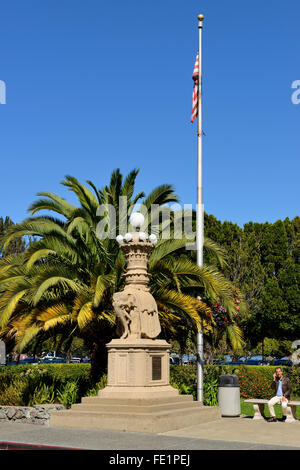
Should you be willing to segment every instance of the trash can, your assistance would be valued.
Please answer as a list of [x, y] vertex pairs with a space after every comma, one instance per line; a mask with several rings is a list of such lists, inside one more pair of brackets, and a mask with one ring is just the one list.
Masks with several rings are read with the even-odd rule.
[[240, 389], [238, 379], [236, 375], [225, 374], [227, 375], [220, 375], [219, 377], [218, 400], [221, 411], [222, 416], [227, 417], [236, 417], [240, 416], [241, 412], [240, 405]]

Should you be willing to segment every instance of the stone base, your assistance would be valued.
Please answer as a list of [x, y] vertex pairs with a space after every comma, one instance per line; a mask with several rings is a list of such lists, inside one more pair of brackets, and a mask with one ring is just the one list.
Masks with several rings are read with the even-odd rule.
[[125, 399], [105, 398], [100, 396], [83, 398], [82, 403], [73, 405], [70, 410], [60, 411], [54, 411], [51, 413], [50, 426], [57, 427], [112, 430], [122, 431], [152, 433], [160, 433], [220, 419], [221, 415], [219, 407], [213, 407], [203, 406], [201, 403], [194, 401], [192, 395], [173, 395], [173, 397], [163, 398], [154, 397], [146, 399], [131, 398]]
[[88, 429], [96, 429], [151, 433], [160, 433], [210, 421], [216, 420], [221, 418], [220, 408], [216, 407], [207, 407], [198, 402], [194, 401], [192, 395], [179, 395], [178, 390], [169, 385], [169, 350], [170, 346], [165, 340], [137, 339], [132, 341], [117, 339], [112, 341], [107, 345], [108, 351], [108, 385], [95, 397], [86, 397], [82, 399], [82, 403], [73, 405], [70, 410], [51, 413], [50, 426], [70, 427]]
[[180, 396], [179, 395], [178, 390], [173, 387], [169, 385], [164, 386], [148, 387], [118, 387], [108, 386], [102, 390], [99, 391], [98, 396], [102, 398], [110, 398], [119, 400], [126, 399], [152, 399], [154, 400]]
[[164, 387], [169, 386], [169, 373], [170, 369], [169, 360], [169, 354], [170, 346], [165, 340], [137, 339], [133, 341], [119, 339], [115, 339], [106, 345], [108, 350], [108, 388], [116, 388], [123, 389], [134, 388], [149, 387], [153, 390], [157, 387]]

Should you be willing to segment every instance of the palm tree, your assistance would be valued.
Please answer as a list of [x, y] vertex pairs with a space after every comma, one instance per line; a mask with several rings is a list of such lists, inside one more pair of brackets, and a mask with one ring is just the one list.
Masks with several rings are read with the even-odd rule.
[[[0, 336], [20, 351], [33, 339], [57, 336], [62, 341], [71, 342], [74, 337], [82, 337], [92, 352], [92, 378], [97, 380], [105, 368], [106, 345], [116, 333], [116, 317], [112, 307], [112, 295], [124, 287], [125, 259], [114, 237], [99, 238], [99, 221], [105, 222], [106, 233], [118, 233], [124, 217], [127, 228], [129, 216], [139, 201], [149, 210], [152, 204], [162, 206], [178, 199], [171, 185], [159, 185], [146, 198], [143, 191], [134, 196], [134, 185], [139, 170], [134, 170], [124, 179], [119, 170], [112, 172], [110, 184], [99, 190], [88, 180], [88, 188], [73, 177], [67, 175], [62, 184], [77, 195], [79, 206], [74, 206], [58, 195], [46, 192], [39, 193], [40, 198], [30, 206], [31, 216], [19, 224], [9, 227], [2, 240], [3, 249], [12, 241], [25, 237], [35, 237], [33, 241], [23, 253], [14, 254], [0, 260]], [[222, 299], [229, 312], [235, 311], [231, 293], [233, 287], [215, 267], [207, 266], [200, 268], [182, 252], [187, 240], [160, 239], [150, 258], [149, 270], [151, 274], [150, 289], [157, 302], [163, 333], [169, 336], [176, 333], [176, 327], [184, 323], [197, 330], [201, 323], [205, 333], [212, 330], [212, 313], [209, 306], [195, 299], [195, 291], [207, 292], [214, 299]], [[113, 220], [103, 214], [99, 216], [98, 208], [109, 204], [114, 207], [117, 217]], [[214, 244], [206, 239], [207, 249], [214, 251]], [[51, 215], [35, 216], [41, 210], [46, 210]], [[220, 250], [216, 247], [216, 256], [220, 258]], [[125, 202], [125, 209], [119, 205]]]

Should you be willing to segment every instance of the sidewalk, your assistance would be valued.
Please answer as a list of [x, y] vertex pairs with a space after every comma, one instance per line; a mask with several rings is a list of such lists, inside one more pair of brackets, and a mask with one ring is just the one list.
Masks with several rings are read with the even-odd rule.
[[269, 423], [265, 420], [255, 420], [246, 416], [242, 416], [237, 418], [222, 418], [221, 422], [211, 422], [174, 431], [164, 433], [165, 436], [173, 436], [189, 438], [204, 439], [219, 441], [226, 441], [244, 443], [249, 443], [259, 445], [266, 445], [271, 446], [275, 449], [281, 446], [291, 447], [300, 449], [300, 421], [289, 423], [277, 421], [276, 423]]
[[55, 428], [38, 425], [7, 423], [0, 423], [0, 442], [7, 442], [33, 444], [97, 450], [205, 450], [300, 450], [300, 421], [293, 423], [286, 423], [282, 422], [270, 423], [263, 420], [259, 421], [242, 416], [238, 418], [224, 418], [220, 420], [160, 434], [131, 433], [112, 431], [73, 429], [75, 428]]

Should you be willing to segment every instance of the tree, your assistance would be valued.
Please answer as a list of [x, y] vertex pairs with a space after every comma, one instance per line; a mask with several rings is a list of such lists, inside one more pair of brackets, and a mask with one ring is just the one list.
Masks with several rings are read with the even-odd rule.
[[261, 252], [262, 262], [269, 277], [273, 275], [277, 277], [279, 272], [282, 267], [284, 262], [288, 256], [288, 239], [284, 223], [280, 219], [273, 224], [265, 223], [261, 241]]
[[227, 265], [222, 270], [223, 274], [243, 292], [248, 306], [248, 315], [244, 315], [239, 324], [243, 331], [244, 337], [247, 342], [247, 348], [251, 349], [259, 343], [264, 345], [264, 338], [272, 335], [276, 338], [296, 339], [300, 336], [299, 320], [299, 296], [300, 274], [299, 262], [300, 258], [300, 217], [295, 217], [292, 221], [287, 218], [283, 221], [279, 220], [273, 224], [249, 222], [242, 228], [230, 222], [222, 223], [210, 215], [205, 216], [205, 233], [213, 240], [221, 244], [222, 248], [227, 252]]
[[[3, 257], [7, 256], [11, 254], [23, 252], [25, 248], [25, 244], [23, 239], [21, 238], [17, 238], [9, 244], [7, 246], [5, 250], [2, 250], [1, 245], [0, 248], [0, 258]], [[7, 229], [13, 225], [14, 225], [10, 218], [6, 216], [4, 220], [1, 216], [0, 219], [0, 239], [3, 237]]]
[[[3, 239], [4, 249], [14, 240], [23, 236], [35, 236], [35, 241], [22, 253], [9, 256], [0, 261], [0, 317], [1, 337], [21, 350], [34, 338], [60, 335], [60, 340], [70, 342], [75, 337], [80, 337], [91, 351], [92, 377], [97, 380], [106, 366], [106, 345], [116, 334], [116, 318], [112, 305], [113, 292], [122, 290], [124, 282], [125, 259], [114, 237], [101, 238], [97, 233], [98, 223], [105, 221], [102, 227], [107, 233], [120, 232], [119, 215], [125, 219], [127, 229], [129, 215], [139, 200], [149, 210], [152, 204], [160, 206], [178, 199], [171, 185], [159, 185], [146, 198], [143, 192], [134, 196], [134, 186], [138, 170], [133, 170], [125, 179], [117, 169], [112, 173], [110, 184], [98, 190], [92, 182], [88, 181], [89, 188], [68, 175], [62, 183], [78, 196], [79, 206], [74, 206], [56, 194], [44, 192], [39, 194], [40, 198], [30, 206], [32, 216], [19, 224], [8, 228]], [[195, 298], [194, 292], [204, 291], [214, 299], [221, 299], [230, 315], [235, 310], [231, 292], [231, 283], [213, 266], [199, 267], [186, 256], [180, 256], [186, 243], [185, 239], [160, 239], [150, 258], [149, 269], [151, 275], [150, 289], [157, 302], [163, 334], [167, 338], [176, 335], [177, 328], [183, 324], [197, 331], [201, 322], [205, 333], [212, 328], [211, 308]], [[105, 207], [105, 203], [113, 205], [117, 214], [116, 220], [106, 212], [98, 216], [98, 206]], [[60, 218], [52, 216], [35, 216], [42, 209], [58, 214]], [[125, 202], [122, 196], [126, 198], [125, 217], [120, 204]], [[147, 230], [150, 221], [149, 217], [145, 222]]]
[[272, 338], [264, 337], [264, 344], [258, 343], [256, 347], [252, 350], [252, 354], [261, 354], [263, 348], [265, 357], [269, 357], [268, 356], [280, 358], [282, 357], [291, 355], [292, 351], [292, 345], [291, 347], [292, 342], [288, 340], [277, 340]]

